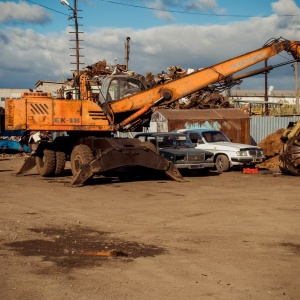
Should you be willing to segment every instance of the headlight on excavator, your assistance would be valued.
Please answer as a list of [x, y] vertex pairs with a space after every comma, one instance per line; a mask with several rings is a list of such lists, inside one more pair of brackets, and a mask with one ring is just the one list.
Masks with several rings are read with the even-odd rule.
[[247, 151], [245, 151], [241, 150], [243, 151], [238, 151], [236, 152], [237, 156], [247, 156]]

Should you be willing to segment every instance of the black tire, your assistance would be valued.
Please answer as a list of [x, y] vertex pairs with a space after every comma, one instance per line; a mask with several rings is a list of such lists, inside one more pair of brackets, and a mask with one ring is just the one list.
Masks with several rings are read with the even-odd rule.
[[143, 147], [145, 147], [152, 151], [156, 153], [158, 153], [158, 150], [155, 145], [150, 142], [146, 141], [147, 142], [142, 142], [141, 145]]
[[91, 148], [86, 145], [78, 145], [74, 147], [72, 151], [71, 156], [70, 163], [71, 161], [71, 168], [73, 176], [75, 176], [79, 171], [82, 164], [86, 164], [87, 163], [93, 158], [93, 154]]
[[229, 169], [229, 165], [230, 167], [228, 157], [225, 155], [221, 154], [217, 156], [215, 162], [215, 166], [217, 170], [217, 171], [222, 172], [227, 172]]
[[35, 161], [38, 173], [42, 176], [45, 177], [53, 176], [55, 172], [56, 160], [56, 158], [55, 151], [47, 149], [46, 149], [42, 152], [43, 154], [44, 155], [37, 156], [35, 157]]
[[56, 160], [55, 175], [58, 176], [62, 175], [63, 172], [65, 168], [66, 158], [66, 154], [64, 152], [58, 151], [56, 153]]

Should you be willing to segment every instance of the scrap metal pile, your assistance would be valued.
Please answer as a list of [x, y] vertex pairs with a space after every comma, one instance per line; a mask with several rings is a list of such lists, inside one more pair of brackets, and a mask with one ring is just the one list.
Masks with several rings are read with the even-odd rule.
[[[191, 108], [198, 109], [207, 109], [226, 108], [233, 107], [229, 102], [227, 97], [226, 97], [220, 93], [226, 89], [224, 85], [214, 84], [215, 85], [210, 85], [198, 91], [176, 101], [172, 104], [170, 108], [179, 109], [187, 109]], [[189, 74], [193, 72], [193, 69], [184, 70], [179, 66], [174, 66], [167, 68], [169, 73], [162, 72], [162, 73], [153, 76], [150, 72], [146, 74], [146, 82], [149, 87], [153, 87], [168, 81], [176, 79]]]
[[279, 155], [282, 150], [283, 144], [281, 140], [281, 136], [284, 131], [283, 127], [279, 129], [275, 132], [269, 135], [257, 145], [262, 148], [264, 151], [264, 153], [267, 158], [267, 160], [266, 160], [258, 165], [256, 165], [260, 168], [265, 169], [275, 170], [273, 171], [278, 172], [280, 171], [279, 166]]
[[[115, 66], [107, 63], [106, 60], [102, 60], [85, 68], [86, 70], [81, 71], [81, 76], [85, 76], [88, 80], [90, 87], [101, 85], [101, 79], [107, 75], [116, 74], [135, 76], [143, 81], [150, 88], [181, 77], [195, 71], [192, 69], [185, 70], [178, 66], [173, 66], [166, 69], [170, 72], [168, 73], [162, 71], [161, 73], [154, 75], [149, 72], [144, 76], [133, 71], [127, 70], [125, 65], [118, 64]], [[221, 93], [229, 86], [223, 83], [224, 84], [218, 84], [210, 85], [192, 94], [173, 102], [169, 107], [160, 107], [160, 108], [183, 109], [187, 109], [191, 108], [198, 109], [207, 109], [226, 108], [233, 107], [229, 102], [227, 97]], [[59, 93], [63, 93], [64, 90], [76, 85], [75, 78], [76, 80], [76, 73], [74, 73], [74, 77], [70, 79]], [[96, 102], [96, 98], [91, 100]], [[93, 97], [97, 97], [96, 93]]]

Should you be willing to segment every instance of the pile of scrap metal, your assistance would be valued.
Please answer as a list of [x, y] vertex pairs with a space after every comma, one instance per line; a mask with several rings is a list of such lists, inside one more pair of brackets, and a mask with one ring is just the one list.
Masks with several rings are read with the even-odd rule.
[[[72, 99], [70, 90], [79, 86], [79, 82], [76, 81], [81, 79], [80, 78], [80, 77], [83, 77], [89, 85], [88, 89], [92, 89], [93, 86], [98, 86], [100, 77], [101, 77], [112, 74], [113, 72], [113, 67], [109, 64], [107, 64], [106, 60], [104, 60], [93, 64], [86, 67], [86, 70], [80, 71], [80, 76], [78, 78], [76, 71], [74, 71], [73, 76], [72, 78], [68, 78], [67, 80], [61, 88], [56, 92], [61, 97], [59, 98], [64, 98], [64, 95], [65, 91], [69, 91], [66, 95], [67, 100], [68, 99]], [[97, 95], [93, 95], [91, 100], [95, 102], [97, 101]]]
[[[83, 70], [80, 71], [80, 76], [78, 77], [75, 70], [73, 74], [73, 78], [69, 78], [61, 88], [57, 92], [63, 99], [65, 92], [74, 89], [81, 85], [81, 99], [88, 99], [94, 102], [98, 102], [99, 94], [98, 92], [102, 83], [103, 78], [110, 75], [122, 75], [135, 76], [145, 82], [144, 76], [138, 74], [133, 71], [127, 69], [126, 65], [117, 64], [113, 65], [107, 63], [106, 60], [102, 60], [88, 66]], [[90, 91], [89, 95], [87, 95], [87, 91]], [[67, 97], [67, 99], [71, 99], [73, 97]], [[76, 81], [79, 80], [79, 82]]]
[[[177, 109], [187, 109], [191, 108], [202, 109], [207, 109], [226, 108], [233, 107], [229, 102], [227, 97], [224, 96], [221, 92], [225, 90], [229, 86], [222, 84], [218, 84], [210, 85], [192, 94], [178, 100], [174, 102], [170, 108]], [[178, 66], [174, 66], [167, 68], [169, 73], [162, 71], [162, 73], [153, 76], [150, 72], [146, 74], [146, 82], [149, 87], [153, 87], [160, 84], [164, 83], [168, 81], [176, 79], [191, 73], [195, 71], [194, 69], [185, 70]]]
[[281, 141], [281, 137], [285, 129], [281, 128], [270, 134], [257, 145], [262, 148], [267, 159], [261, 163], [257, 165], [257, 167], [263, 169], [267, 169], [275, 173], [276, 173], [280, 172], [279, 163], [280, 165], [279, 159], [279, 155], [282, 150], [283, 146], [283, 142]]
[[[178, 66], [172, 66], [168, 68], [167, 67], [168, 73], [163, 71], [161, 73], [154, 75], [150, 72], [149, 72], [144, 76], [131, 70], [127, 70], [126, 65], [117, 64], [114, 66], [106, 62], [106, 60], [103, 60], [85, 67], [85, 70], [80, 72], [80, 77], [84, 77], [88, 85], [87, 89], [91, 90], [97, 90], [101, 84], [101, 79], [106, 76], [113, 74], [135, 76], [144, 82], [147, 87], [151, 88], [164, 83], [181, 77], [191, 73], [196, 70], [192, 69], [185, 70]], [[194, 93], [176, 101], [170, 106], [167, 108], [178, 109], [187, 109], [191, 108], [202, 109], [212, 109], [233, 107], [229, 102], [227, 97], [221, 93], [229, 86], [223, 83], [224, 84], [218, 84], [210, 85]], [[65, 90], [71, 89], [72, 87], [76, 87], [76, 72], [73, 73], [73, 78], [69, 79], [63, 87], [56, 93], [63, 95]], [[94, 93], [91, 100], [97, 103], [98, 94]]]
[[[168, 73], [162, 71], [161, 73], [154, 75], [150, 72], [149, 72], [144, 76], [131, 70], [127, 70], [126, 65], [122, 65], [118, 64], [114, 65], [108, 64], [106, 60], [102, 60], [88, 66], [84, 70], [80, 71], [80, 80], [84, 80], [87, 85], [87, 90], [92, 91], [97, 91], [104, 77], [113, 74], [122, 75], [135, 76], [144, 82], [147, 87], [151, 88], [169, 81], [182, 77], [195, 71], [194, 69], [185, 70], [178, 66], [172, 66], [166, 69], [170, 72]], [[210, 85], [194, 93], [176, 101], [170, 106], [167, 108], [176, 109], [187, 109], [191, 108], [202, 109], [212, 109], [233, 107], [229, 102], [227, 97], [221, 93], [229, 86], [223, 82], [222, 84], [218, 83], [213, 85]], [[62, 97], [66, 91], [78, 86], [76, 72], [75, 70], [72, 78], [69, 79], [56, 93]], [[98, 98], [98, 93], [91, 93], [91, 101], [97, 102]]]

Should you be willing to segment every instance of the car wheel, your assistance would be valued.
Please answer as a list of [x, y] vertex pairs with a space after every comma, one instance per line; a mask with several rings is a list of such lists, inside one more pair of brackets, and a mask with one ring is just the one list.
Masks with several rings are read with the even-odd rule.
[[215, 162], [215, 166], [217, 170], [217, 171], [221, 172], [225, 172], [228, 171], [229, 167], [229, 161], [227, 156], [222, 154], [223, 155], [218, 155]]

